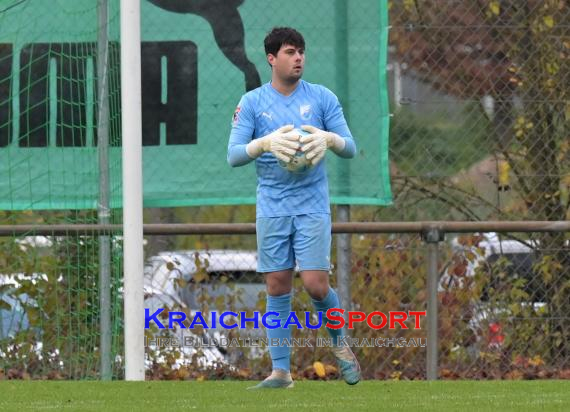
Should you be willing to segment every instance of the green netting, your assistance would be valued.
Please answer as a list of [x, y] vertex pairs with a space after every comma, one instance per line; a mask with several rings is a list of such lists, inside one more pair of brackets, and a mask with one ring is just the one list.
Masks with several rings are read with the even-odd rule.
[[[98, 26], [96, 1], [66, 1], [50, 2], [29, 0], [23, 2], [1, 1], [0, 26], [0, 121], [0, 208], [5, 210], [40, 209], [93, 209], [97, 206], [100, 182], [97, 137], [97, 62], [97, 44]], [[116, 2], [110, 2], [111, 7], [110, 42], [108, 62], [110, 118], [105, 121], [109, 129], [111, 146], [109, 166], [111, 173], [112, 206], [120, 206], [115, 201], [120, 198], [120, 132], [119, 51], [117, 39], [118, 13]]]
[[[142, 0], [142, 88], [144, 197], [146, 206], [252, 204], [255, 200], [255, 171], [253, 165], [233, 170], [225, 161], [232, 114], [243, 92], [271, 79], [262, 44], [264, 36], [275, 25], [291, 25], [301, 30], [307, 41], [306, 81], [321, 83], [333, 90], [342, 102], [360, 152], [351, 162], [328, 158], [331, 193], [334, 203], [388, 204], [391, 200], [388, 172], [388, 109], [385, 78], [387, 35], [386, 2], [369, 0], [358, 2], [320, 0], [308, 3], [292, 0], [284, 7], [282, 2], [254, 0], [184, 1]], [[121, 223], [121, 145], [119, 39], [119, 0], [109, 0], [108, 22], [98, 24], [98, 0], [0, 0], [0, 224]], [[24, 237], [0, 238], [0, 377], [101, 378], [101, 326], [104, 309], [110, 310], [111, 321], [106, 330], [112, 337], [109, 356], [114, 378], [122, 375], [121, 241], [115, 238], [87, 236], [35, 236], [33, 232]], [[101, 307], [101, 274], [105, 265], [110, 266], [110, 299]], [[106, 61], [108, 99], [102, 99], [98, 63]], [[100, 131], [108, 131], [109, 143], [107, 160], [101, 161]], [[108, 32], [108, 56], [98, 50], [98, 35]], [[100, 206], [102, 193], [108, 193], [110, 216]], [[100, 115], [104, 103], [108, 105], [109, 117]], [[109, 170], [109, 179], [102, 178], [102, 166]], [[108, 249], [108, 259], [100, 250]]]
[[[29, 236], [17, 238], [0, 238], [0, 258], [2, 270], [0, 277], [0, 378], [42, 378], [59, 379], [100, 378], [101, 332], [99, 247], [102, 239], [91, 236], [34, 236], [31, 232]], [[111, 297], [109, 303], [111, 319], [107, 332], [111, 335], [111, 348], [107, 355], [112, 359], [123, 352], [122, 343], [122, 297], [120, 293], [122, 258], [119, 244], [113, 241], [110, 262], [110, 287]], [[94, 223], [98, 220], [93, 213], [69, 213], [58, 214], [58, 223]], [[111, 361], [111, 374], [116, 377], [121, 376], [123, 365], [119, 362]], [[18, 223], [22, 220], [0, 215], [2, 222]]]
[[[306, 80], [323, 84], [336, 92], [344, 106], [347, 118], [358, 145], [358, 157], [350, 162], [330, 156], [328, 162], [332, 202], [355, 204], [388, 204], [391, 200], [388, 170], [388, 108], [385, 77], [387, 38], [387, 7], [384, 1], [339, 2], [290, 0], [285, 8], [280, 2], [255, 1], [141, 1], [142, 25], [142, 81], [144, 198], [146, 207], [255, 203], [255, 171], [253, 165], [233, 170], [225, 162], [231, 116], [243, 92], [271, 79], [263, 48], [263, 37], [275, 25], [292, 25], [305, 35], [307, 43]], [[3, 1], [3, 6], [17, 5], [2, 13], [0, 59], [0, 207], [6, 210], [37, 209], [88, 209], [96, 207], [99, 189], [96, 116], [97, 18], [94, 0], [61, 0], [54, 3], [37, 0], [21, 2]], [[109, 69], [112, 73], [110, 96], [111, 122], [119, 121], [118, 45], [117, 24], [111, 29]], [[120, 176], [120, 126], [112, 123], [114, 139], [109, 154], [113, 175]], [[111, 205], [120, 207], [121, 200], [119, 179], [114, 182]], [[117, 18], [118, 1], [110, 0], [113, 20]], [[302, 9], [305, 13], [290, 13]]]
[[[59, 209], [63, 210], [0, 211], [0, 224], [33, 224], [120, 223], [122, 211], [116, 201], [120, 196], [120, 159], [115, 152], [120, 144], [119, 91], [118, 9], [116, 3], [111, 4], [108, 23], [98, 24], [98, 1], [22, 1], [0, 0], [0, 170], [2, 209]], [[28, 236], [0, 238], [0, 377], [17, 378], [83, 379], [103, 377], [101, 366], [102, 346], [107, 359], [105, 377], [122, 376], [122, 320], [121, 280], [122, 276], [122, 255], [120, 239], [104, 236], [37, 236], [31, 231]], [[97, 78], [98, 34], [108, 31], [110, 36], [108, 73], [109, 117], [100, 118], [98, 92], [101, 88]], [[99, 161], [98, 122], [107, 131], [111, 153], [106, 161]], [[110, 171], [105, 184], [99, 172], [102, 166]], [[100, 304], [102, 289], [110, 294], [104, 306]], [[107, 193], [110, 203], [105, 202], [103, 193]], [[102, 334], [109, 337], [103, 343]], [[100, 279], [109, 277], [102, 285]]]

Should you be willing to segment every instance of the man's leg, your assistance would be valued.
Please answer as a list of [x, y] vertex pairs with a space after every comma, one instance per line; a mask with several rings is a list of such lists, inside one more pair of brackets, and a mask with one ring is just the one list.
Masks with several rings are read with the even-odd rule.
[[[316, 311], [323, 313], [323, 318], [329, 309], [340, 308], [340, 303], [337, 295], [334, 289], [329, 287], [328, 280], [329, 272], [308, 270], [300, 272], [305, 288], [311, 297]], [[338, 339], [344, 335], [344, 329], [337, 329], [327, 328], [328, 333], [333, 339], [333, 353], [337, 360], [337, 364], [342, 375], [346, 383], [353, 385], [359, 382], [361, 378], [361, 373], [360, 366], [354, 354], [349, 346], [337, 345]], [[336, 324], [332, 320], [330, 324]]]
[[[291, 337], [291, 329], [279, 327], [278, 328], [266, 330], [267, 337], [270, 344], [269, 349], [272, 362], [272, 372], [270, 376], [253, 388], [288, 388], [293, 387], [293, 383], [290, 373], [290, 362], [291, 348], [287, 345], [282, 345], [281, 343], [286, 339], [290, 341]], [[267, 291], [266, 312], [276, 312], [278, 316], [271, 316], [270, 320], [279, 319], [280, 325], [283, 325], [287, 319], [291, 311], [292, 270], [265, 273]], [[277, 340], [280, 342], [278, 346], [271, 344]]]
[[[258, 271], [265, 274], [267, 293], [266, 312], [277, 312], [277, 317], [272, 315], [270, 319], [279, 319], [282, 326], [291, 312], [292, 269], [294, 265], [294, 261], [290, 238], [291, 230], [291, 217], [281, 218], [257, 218], [258, 265]], [[291, 339], [291, 332], [289, 328], [278, 327], [274, 329], [266, 329], [267, 336], [270, 344], [269, 349], [272, 361], [272, 373], [268, 378], [250, 389], [277, 388], [288, 388], [294, 386], [290, 373], [290, 354], [291, 350], [290, 346], [280, 345], [276, 346], [271, 344], [272, 339], [278, 339], [280, 343], [285, 339]]]
[[[317, 312], [323, 312], [323, 317], [329, 309], [336, 308], [341, 308], [338, 296], [333, 288], [329, 286], [329, 273], [325, 271], [309, 270], [301, 271], [301, 276], [305, 289], [312, 299], [313, 305]], [[335, 344], [338, 342], [338, 338], [344, 336], [344, 329], [337, 329], [327, 328], [328, 333], [332, 337]], [[337, 324], [340, 322], [331, 321], [331, 324]]]
[[[332, 308], [340, 308], [340, 303], [337, 294], [329, 285], [331, 234], [331, 225], [330, 214], [313, 214], [309, 215], [296, 216], [294, 220], [295, 231], [293, 239], [293, 249], [299, 265], [304, 286], [311, 297], [316, 310], [323, 313]], [[358, 383], [361, 377], [360, 366], [350, 347], [344, 346], [334, 346], [333, 351], [344, 380], [351, 385]], [[333, 339], [335, 345], [338, 338], [343, 336], [344, 330], [327, 328], [328, 333]]]

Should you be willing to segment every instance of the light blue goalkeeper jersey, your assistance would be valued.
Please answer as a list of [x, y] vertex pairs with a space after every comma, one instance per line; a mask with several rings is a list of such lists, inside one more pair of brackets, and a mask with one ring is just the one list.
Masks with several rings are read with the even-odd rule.
[[[327, 88], [301, 80], [298, 86], [290, 96], [283, 96], [268, 83], [247, 93], [242, 97], [235, 112], [228, 147], [228, 162], [233, 166], [242, 166], [254, 160], [247, 155], [245, 147], [252, 139], [265, 136], [283, 126], [292, 124], [298, 129], [303, 125], [311, 125], [323, 130], [334, 132], [346, 139], [345, 149], [338, 156], [349, 158], [355, 155], [356, 147], [337, 97]], [[269, 217], [292, 216], [314, 213], [330, 213], [328, 182], [324, 159], [314, 167], [300, 174], [289, 172], [278, 164], [278, 160], [270, 153], [265, 153], [256, 159], [257, 183], [257, 217]]]

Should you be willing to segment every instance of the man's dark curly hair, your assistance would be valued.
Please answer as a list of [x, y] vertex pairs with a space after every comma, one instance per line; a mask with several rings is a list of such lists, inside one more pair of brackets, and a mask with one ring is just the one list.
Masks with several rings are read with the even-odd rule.
[[267, 35], [264, 40], [265, 53], [276, 56], [279, 50], [284, 44], [291, 45], [298, 48], [305, 48], [305, 41], [301, 33], [294, 29], [289, 27], [274, 27]]

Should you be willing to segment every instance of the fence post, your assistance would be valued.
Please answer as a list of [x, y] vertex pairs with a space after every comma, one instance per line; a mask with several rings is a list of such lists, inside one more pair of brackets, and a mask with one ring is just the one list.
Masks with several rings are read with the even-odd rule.
[[[348, 313], [351, 309], [352, 304], [351, 299], [351, 233], [342, 233], [337, 235], [337, 290], [341, 306], [345, 311], [345, 321], [348, 321]], [[350, 206], [346, 205], [337, 205], [337, 222], [350, 222]], [[349, 334], [349, 330], [345, 329], [346, 333]]]
[[[335, 61], [337, 69], [335, 79], [335, 90], [343, 106], [346, 119], [350, 125], [350, 93], [349, 86], [348, 34], [347, 30], [348, 18], [348, 0], [336, 0], [334, 4], [335, 28]], [[337, 290], [341, 305], [346, 311], [344, 317], [348, 322], [348, 313], [351, 309], [350, 275], [351, 267], [351, 234], [347, 233], [337, 234]], [[344, 197], [350, 197], [350, 162], [341, 162], [337, 169], [340, 190], [337, 196]], [[338, 222], [350, 222], [350, 204], [338, 204], [336, 208]], [[346, 333], [351, 334], [347, 327]]]
[[[108, 135], [109, 120], [108, 91], [108, 61], [109, 55], [108, 32], [108, 0], [98, 0], [98, 30], [97, 53], [97, 134], [99, 158], [99, 190], [98, 223], [103, 224], [110, 224], [109, 194]], [[110, 236], [103, 235], [99, 237], [99, 259], [100, 315], [100, 375], [102, 380], [112, 380], [111, 330], [110, 263], [111, 256], [110, 245]]]
[[428, 229], [422, 233], [422, 238], [427, 244], [428, 249], [427, 252], [427, 357], [426, 362], [427, 380], [437, 380], [439, 375], [438, 354], [438, 296], [437, 292], [439, 276], [438, 275], [438, 252], [439, 242], [444, 240], [444, 232], [437, 229]]

